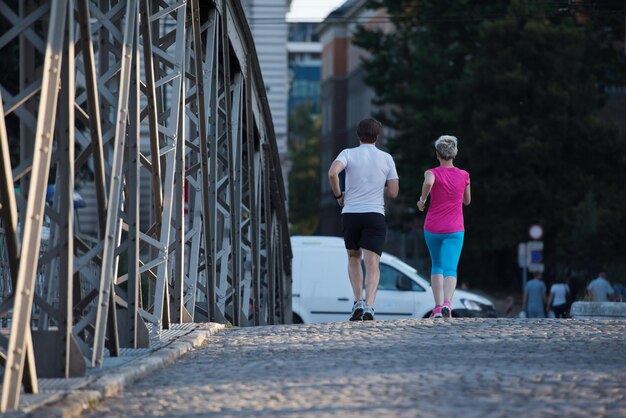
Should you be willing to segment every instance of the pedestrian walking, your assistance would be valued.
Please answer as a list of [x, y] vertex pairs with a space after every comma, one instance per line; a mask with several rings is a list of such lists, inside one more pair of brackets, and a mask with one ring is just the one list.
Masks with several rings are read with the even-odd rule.
[[532, 279], [527, 282], [524, 290], [523, 305], [522, 309], [526, 312], [527, 318], [545, 318], [545, 308], [547, 305], [546, 290], [546, 286], [542, 279], [542, 273], [536, 273], [533, 279]]
[[435, 305], [431, 314], [431, 318], [452, 317], [451, 302], [457, 283], [457, 268], [461, 253], [464, 240], [464, 230], [463, 205], [469, 205], [471, 201], [470, 179], [468, 172], [455, 167], [453, 163], [458, 151], [457, 138], [453, 136], [443, 135], [435, 143], [436, 156], [439, 161], [439, 166], [426, 171], [421, 193], [417, 206], [420, 211], [424, 211], [426, 201], [430, 195], [431, 199], [424, 226], [424, 234], [426, 243], [430, 253], [432, 263], [431, 274], [431, 283]]
[[587, 291], [591, 301], [598, 302], [602, 302], [606, 301], [613, 300], [615, 293], [613, 288], [610, 283], [607, 279], [606, 273], [600, 272], [597, 278], [591, 281], [587, 287]]
[[553, 283], [550, 289], [550, 294], [548, 300], [548, 305], [554, 313], [555, 318], [566, 318], [569, 312], [568, 305], [569, 296], [570, 290], [568, 285], [567, 285], [562, 277], [557, 277], [554, 284]]
[[[394, 161], [390, 154], [378, 149], [375, 144], [379, 136], [382, 125], [373, 118], [361, 120], [356, 131], [361, 145], [355, 148], [344, 149], [331, 165], [328, 175], [333, 195], [342, 209], [342, 223], [344, 240], [348, 255], [348, 272], [354, 295], [354, 302], [350, 320], [374, 320], [374, 304], [380, 277], [379, 263], [385, 241], [387, 228], [385, 218], [384, 197], [396, 198], [399, 190], [399, 181]], [[339, 175], [345, 169], [345, 192], [341, 191]], [[362, 257], [365, 265], [365, 300], [363, 300], [363, 271], [361, 265]]]

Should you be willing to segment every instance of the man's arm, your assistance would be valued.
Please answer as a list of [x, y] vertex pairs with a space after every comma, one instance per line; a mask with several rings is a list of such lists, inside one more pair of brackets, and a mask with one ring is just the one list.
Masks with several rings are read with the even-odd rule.
[[612, 286], [609, 284], [608, 286], [607, 297], [609, 301], [616, 301], [617, 299], [616, 294]]
[[338, 201], [339, 205], [343, 207], [344, 201], [344, 195], [341, 190], [339, 178], [339, 174], [344, 170], [345, 166], [341, 161], [336, 160], [332, 163], [328, 173], [328, 177], [331, 188], [333, 195]]
[[399, 191], [399, 181], [398, 179], [395, 179], [391, 180], [387, 180], [385, 190], [385, 197], [391, 198], [395, 199], [398, 195]]

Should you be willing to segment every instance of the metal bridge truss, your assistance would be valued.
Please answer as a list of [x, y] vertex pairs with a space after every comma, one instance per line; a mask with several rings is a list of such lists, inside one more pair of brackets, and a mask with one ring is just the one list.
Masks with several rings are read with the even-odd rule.
[[[291, 320], [290, 253], [282, 178], [270, 113], [251, 35], [238, 0], [4, 0], [0, 2], [0, 52], [19, 56], [19, 69], [0, 86], [3, 112], [0, 118], [0, 210], [8, 267], [8, 292], [0, 304], [0, 316], [8, 319], [8, 327], [0, 331], [0, 360], [4, 368], [0, 411], [18, 408], [20, 390], [37, 393], [37, 377], [67, 377], [83, 375], [87, 367], [100, 367], [106, 350], [111, 357], [119, 355], [120, 347], [148, 347], [151, 333], [157, 335], [173, 323], [215, 321], [244, 326], [287, 322]], [[92, 177], [97, 199], [97, 234], [81, 233], [72, 204], [76, 177], [86, 171]], [[45, 201], [48, 184], [56, 185], [52, 203]], [[11, 164], [11, 151], [19, 145], [19, 162]], [[140, 188], [150, 187], [149, 202], [141, 199]], [[51, 233], [42, 235], [42, 227]]]

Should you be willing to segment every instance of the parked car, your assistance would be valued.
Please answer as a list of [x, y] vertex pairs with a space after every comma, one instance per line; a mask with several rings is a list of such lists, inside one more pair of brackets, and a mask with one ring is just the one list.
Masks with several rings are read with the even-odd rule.
[[[354, 298], [348, 275], [347, 266], [348, 259], [343, 240], [337, 237], [309, 236], [293, 236], [291, 242], [294, 256], [293, 261], [292, 303], [294, 323], [310, 323], [346, 321], [350, 315]], [[396, 257], [383, 252], [380, 263], [380, 280], [374, 308], [377, 320], [417, 318], [425, 318], [429, 316], [434, 305], [431, 284], [419, 275], [416, 270]], [[489, 317], [497, 317], [493, 304], [487, 299], [467, 291], [457, 290], [451, 302], [454, 316]]]

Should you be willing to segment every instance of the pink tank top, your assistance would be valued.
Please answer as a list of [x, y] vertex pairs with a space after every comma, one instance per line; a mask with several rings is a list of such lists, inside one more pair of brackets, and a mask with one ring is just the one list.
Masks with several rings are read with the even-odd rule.
[[435, 181], [430, 194], [431, 199], [424, 225], [424, 229], [429, 232], [441, 234], [459, 232], [464, 231], [463, 208], [463, 201], [464, 191], [469, 182], [469, 173], [456, 167], [449, 168], [437, 167], [429, 170], [435, 175]]

